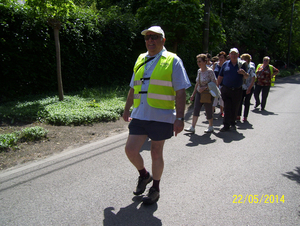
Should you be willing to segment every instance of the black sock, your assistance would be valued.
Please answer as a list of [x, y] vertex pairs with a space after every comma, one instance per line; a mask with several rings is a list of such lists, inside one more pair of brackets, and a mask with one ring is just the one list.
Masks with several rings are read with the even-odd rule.
[[140, 177], [148, 178], [149, 173], [148, 172], [144, 167], [142, 170], [138, 170], [140, 175]]
[[153, 180], [153, 184], [152, 187], [154, 188], [159, 192], [160, 191], [159, 186], [160, 180]]

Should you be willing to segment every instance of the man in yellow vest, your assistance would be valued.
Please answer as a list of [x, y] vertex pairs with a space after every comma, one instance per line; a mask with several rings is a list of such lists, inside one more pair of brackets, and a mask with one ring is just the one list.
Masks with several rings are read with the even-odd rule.
[[[147, 52], [139, 56], [135, 64], [129, 90], [124, 112], [123, 117], [124, 121], [129, 121], [129, 134], [125, 149], [126, 154], [131, 163], [135, 166], [139, 173], [138, 183], [133, 195], [140, 195], [145, 191], [147, 184], [153, 180], [153, 184], [148, 193], [143, 199], [143, 204], [152, 204], [158, 201], [160, 194], [159, 184], [163, 171], [164, 166], [163, 153], [163, 147], [166, 139], [170, 139], [175, 133], [175, 136], [183, 130], [184, 126], [184, 114], [186, 98], [185, 89], [191, 86], [190, 82], [182, 62], [180, 58], [165, 49], [164, 44], [166, 39], [164, 32], [159, 26], [153, 26], [141, 32], [144, 36]], [[151, 138], [152, 176], [145, 168], [143, 159], [139, 151], [147, 138]], [[130, 109], [133, 104], [133, 109], [130, 115]]]

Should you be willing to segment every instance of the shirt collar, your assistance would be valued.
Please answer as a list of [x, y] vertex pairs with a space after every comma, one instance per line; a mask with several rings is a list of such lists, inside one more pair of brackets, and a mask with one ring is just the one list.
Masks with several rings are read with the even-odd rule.
[[[153, 56], [150, 56], [152, 57], [156, 57], [157, 55], [161, 55], [165, 57], [167, 56], [167, 51], [165, 47], [163, 45], [163, 49], [157, 54]], [[144, 56], [149, 58], [149, 56], [150, 58], [149, 54], [147, 50], [146, 55], [147, 56]]]

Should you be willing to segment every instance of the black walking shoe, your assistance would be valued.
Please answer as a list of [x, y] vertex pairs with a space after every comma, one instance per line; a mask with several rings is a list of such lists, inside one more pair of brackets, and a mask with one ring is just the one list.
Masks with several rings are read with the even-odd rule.
[[229, 131], [229, 127], [225, 127], [225, 126], [219, 130], [221, 131], [219, 132], [224, 132]]
[[152, 186], [149, 190], [148, 194], [142, 198], [142, 200], [145, 205], [149, 205], [153, 204], [157, 202], [160, 196], [159, 191], [158, 191], [153, 187]]
[[256, 103], [254, 107], [256, 109], [260, 104], [261, 103]]
[[148, 177], [143, 177], [139, 176], [138, 181], [137, 188], [136, 186], [136, 191], [132, 193], [135, 195], [139, 195], [141, 194], [145, 191], [147, 184], [151, 182], [152, 180], [152, 175], [151, 177], [150, 173], [148, 173]]

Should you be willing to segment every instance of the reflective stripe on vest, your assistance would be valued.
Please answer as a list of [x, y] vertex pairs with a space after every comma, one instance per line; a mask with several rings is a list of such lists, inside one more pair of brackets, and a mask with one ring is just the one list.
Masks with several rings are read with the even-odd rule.
[[141, 54], [138, 59], [135, 65], [134, 70], [135, 74], [134, 83], [134, 106], [135, 108], [139, 106], [140, 102], [141, 95], [147, 95], [147, 100], [148, 104], [152, 107], [163, 109], [175, 109], [175, 99], [176, 93], [174, 90], [172, 83], [172, 74], [173, 62], [175, 54], [168, 52], [164, 52], [160, 58], [153, 71], [151, 75], [148, 89], [147, 94], [141, 94], [141, 89], [143, 82], [143, 78], [145, 66], [139, 67], [145, 60], [145, 54]]

